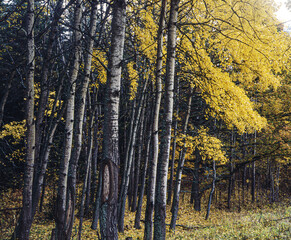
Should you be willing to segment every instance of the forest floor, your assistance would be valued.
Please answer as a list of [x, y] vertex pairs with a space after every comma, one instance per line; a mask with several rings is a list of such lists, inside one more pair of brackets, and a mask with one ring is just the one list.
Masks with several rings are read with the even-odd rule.
[[[269, 204], [264, 203], [248, 204], [239, 210], [234, 207], [230, 210], [223, 207], [216, 208], [214, 204], [211, 208], [209, 220], [205, 220], [206, 210], [203, 205], [200, 213], [193, 210], [193, 205], [188, 203], [187, 197], [182, 201], [179, 210], [176, 231], [170, 231], [167, 224], [167, 239], [247, 239], [291, 239], [291, 206], [288, 199], [277, 203]], [[19, 209], [10, 209], [19, 207], [21, 204], [21, 193], [18, 191], [9, 191], [5, 193], [0, 193], [0, 239], [10, 239], [11, 235], [13, 231]], [[51, 231], [54, 227], [51, 213], [46, 211], [51, 203], [49, 199], [47, 198], [43, 212], [37, 214], [31, 230], [31, 235], [30, 239], [50, 239]], [[141, 229], [134, 229], [134, 223], [135, 213], [126, 210], [125, 216], [125, 232], [119, 235], [120, 239], [124, 239], [127, 237], [132, 237], [132, 239], [143, 239], [144, 224], [141, 222]], [[90, 229], [92, 218], [87, 218], [83, 224], [82, 239], [98, 239], [97, 231]], [[77, 239], [78, 226], [79, 222], [77, 217], [73, 231], [73, 239]], [[167, 223], [169, 225], [171, 215], [169, 205], [167, 211]]]

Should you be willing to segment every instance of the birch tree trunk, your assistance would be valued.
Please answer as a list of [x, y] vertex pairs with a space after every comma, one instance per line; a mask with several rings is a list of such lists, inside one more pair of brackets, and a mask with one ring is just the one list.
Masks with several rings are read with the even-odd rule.
[[[97, 228], [99, 218], [100, 214], [100, 204], [101, 200], [102, 184], [102, 175], [100, 171], [99, 172], [99, 179], [97, 187], [96, 197], [94, 209], [93, 218], [92, 222], [91, 229], [96, 230]], [[101, 171], [101, 166], [100, 169]]]
[[133, 197], [131, 209], [132, 212], [135, 212], [137, 207], [138, 185], [139, 187], [140, 172], [142, 152], [143, 143], [144, 135], [144, 124], [145, 104], [144, 102], [141, 115], [140, 126], [140, 133], [137, 140], [137, 153], [135, 175], [133, 187]]
[[61, 110], [59, 113], [56, 121], [53, 121], [53, 116], [56, 111], [57, 102], [59, 101], [63, 81], [63, 77], [61, 78], [61, 82], [55, 98], [55, 101], [52, 109], [52, 113], [50, 117], [49, 124], [43, 124], [45, 116], [45, 112], [47, 105], [50, 88], [49, 87], [49, 70], [53, 61], [52, 55], [53, 53], [53, 47], [56, 40], [57, 30], [58, 26], [58, 22], [63, 12], [67, 8], [63, 8], [63, 0], [59, 0], [56, 5], [54, 12], [51, 29], [49, 35], [47, 46], [47, 50], [43, 61], [41, 81], [41, 93], [40, 100], [38, 104], [38, 109], [36, 119], [36, 138], [35, 159], [36, 163], [35, 166], [33, 188], [32, 213], [33, 218], [35, 214], [39, 203], [41, 189], [44, 182], [44, 178], [47, 167], [48, 160], [53, 139], [60, 117], [63, 113]]
[[111, 240], [118, 239], [117, 224], [117, 208], [118, 186], [119, 149], [118, 134], [119, 103], [120, 97], [121, 67], [123, 55], [126, 19], [126, 0], [115, 0], [113, 4], [113, 8], [111, 44], [111, 48], [109, 60], [109, 70], [106, 88], [106, 92], [104, 122], [104, 138], [102, 168], [102, 188], [101, 201], [100, 222], [101, 238], [105, 240]]
[[[99, 136], [98, 132], [99, 128], [99, 122], [100, 106], [97, 106], [94, 126], [94, 135], [93, 140], [94, 138], [94, 143], [92, 159], [92, 180], [91, 195], [90, 199], [91, 203], [94, 203], [97, 186], [97, 171], [98, 159], [99, 141]], [[94, 103], [97, 104], [97, 102]]]
[[154, 239], [165, 239], [166, 231], [166, 226], [165, 222], [166, 214], [166, 205], [167, 183], [168, 168], [169, 160], [171, 137], [172, 120], [173, 110], [173, 92], [174, 88], [175, 66], [175, 61], [176, 43], [177, 39], [176, 34], [178, 12], [179, 0], [171, 0], [171, 5], [169, 21], [168, 30], [167, 57], [165, 83], [166, 81], [165, 89], [166, 93], [165, 100], [165, 123], [164, 128], [162, 132], [161, 143], [161, 148], [160, 155], [158, 163], [158, 168], [155, 206], [154, 229]]
[[157, 37], [157, 51], [156, 74], [156, 88], [155, 103], [153, 123], [152, 132], [153, 144], [152, 142], [153, 147], [152, 152], [153, 150], [153, 155], [150, 164], [150, 172], [148, 185], [147, 198], [147, 202], [145, 216], [145, 222], [144, 239], [148, 240], [152, 240], [153, 226], [153, 215], [155, 199], [156, 178], [157, 170], [157, 166], [159, 147], [159, 138], [158, 134], [159, 118], [162, 90], [162, 67], [163, 59], [162, 61], [163, 53], [162, 51], [163, 47], [163, 35], [165, 24], [166, 4], [166, 0], [163, 0], [162, 2], [160, 19], [159, 22], [159, 27]]
[[86, 162], [86, 172], [84, 180], [83, 189], [81, 200], [80, 213], [80, 218], [78, 236], [78, 240], [81, 240], [82, 228], [84, 214], [85, 208], [85, 204], [86, 194], [89, 187], [88, 181], [89, 179], [91, 168], [90, 169], [92, 157], [93, 138], [92, 134], [93, 130], [94, 113], [94, 109], [93, 112], [91, 115], [90, 119], [89, 128], [88, 133], [89, 131], [88, 141], [89, 147], [88, 145], [88, 150]]
[[[133, 100], [132, 107], [132, 111], [131, 115], [130, 126], [128, 132], [128, 136], [126, 152], [125, 159], [125, 165], [124, 169], [127, 169], [128, 167], [128, 160], [130, 152], [132, 145], [133, 127], [134, 129], [135, 119], [136, 103], [137, 99], [136, 98]], [[126, 178], [123, 176], [121, 189], [122, 188], [126, 185], [125, 184]], [[122, 189], [121, 192], [123, 191]]]
[[[75, 114], [75, 119], [73, 141], [74, 145], [73, 147], [69, 165], [68, 188], [67, 203], [68, 203], [66, 215], [67, 221], [67, 225], [66, 234], [69, 240], [70, 238], [74, 221], [74, 214], [75, 206], [76, 198], [75, 200], [76, 192], [76, 178], [77, 166], [81, 151], [82, 146], [83, 126], [83, 122], [85, 111], [86, 98], [89, 81], [90, 72], [91, 72], [92, 57], [94, 40], [93, 37], [96, 31], [97, 17], [97, 1], [93, 1], [90, 19], [90, 24], [89, 35], [87, 39], [87, 47], [85, 56], [84, 73], [84, 78], [81, 83], [79, 91], [77, 96], [75, 100], [76, 107]], [[77, 36], [81, 38], [81, 35]], [[81, 33], [78, 31], [80, 35]]]
[[44, 136], [44, 126], [43, 122], [45, 115], [45, 111], [47, 107], [47, 104], [50, 90], [49, 71], [52, 65], [54, 59], [52, 55], [53, 55], [53, 48], [56, 41], [56, 37], [58, 28], [58, 22], [65, 8], [63, 8], [63, 0], [59, 0], [56, 4], [53, 17], [52, 23], [49, 34], [47, 46], [43, 61], [41, 77], [41, 88], [40, 99], [38, 105], [38, 109], [36, 119], [36, 149], [35, 156], [38, 161], [36, 166], [38, 167], [37, 172], [40, 167], [41, 169], [41, 161], [39, 157], [41, 146], [41, 141]]
[[119, 212], [119, 231], [122, 232], [124, 231], [124, 217], [126, 200], [128, 189], [130, 176], [130, 172], [134, 166], [132, 166], [133, 161], [134, 149], [135, 145], [138, 126], [140, 119], [141, 113], [143, 108], [145, 92], [147, 85], [149, 79], [146, 79], [146, 83], [145, 81], [141, 94], [141, 97], [137, 111], [134, 122], [133, 127], [131, 140], [131, 144], [130, 141], [128, 144], [132, 145], [131, 146], [129, 150], [128, 157], [126, 167], [127, 167], [124, 171], [124, 186], [122, 187], [122, 191], [120, 195]]
[[[93, 183], [97, 184], [96, 185], [95, 188], [97, 189], [96, 192], [96, 196], [94, 204], [94, 210], [92, 223], [91, 228], [95, 230], [97, 229], [97, 226], [99, 218], [100, 209], [101, 189], [101, 175], [100, 170], [101, 168], [99, 166], [99, 175], [97, 178], [97, 166], [101, 164], [98, 163], [98, 157], [99, 143], [98, 145], [99, 135], [98, 133], [99, 129], [99, 117], [101, 113], [101, 106], [98, 106], [97, 109], [97, 115], [95, 118], [97, 121], [97, 125], [95, 122], [95, 127], [94, 132], [95, 130], [94, 137], [95, 145], [94, 149], [93, 158]], [[97, 179], [98, 177], [98, 184], [96, 183]], [[95, 193], [95, 189], [92, 193], [93, 194]]]
[[[186, 145], [185, 138], [184, 140], [184, 144], [180, 153], [178, 166], [176, 175], [176, 179], [174, 193], [172, 209], [172, 217], [170, 227], [171, 229], [175, 229], [176, 225], [177, 216], [178, 214], [179, 200], [181, 185], [182, 172], [183, 170], [185, 159], [185, 155], [187, 150]], [[192, 97], [192, 95], [193, 89], [191, 89], [189, 98], [188, 103], [183, 132], [182, 134], [185, 135], [187, 134], [187, 129], [190, 116]]]
[[145, 185], [147, 172], [148, 167], [148, 163], [150, 152], [150, 147], [151, 139], [152, 131], [151, 133], [152, 127], [152, 119], [153, 111], [151, 110], [147, 120], [148, 124], [147, 128], [145, 127], [147, 133], [146, 140], [144, 163], [143, 172], [141, 178], [141, 182], [140, 187], [138, 204], [136, 213], [135, 218], [135, 223], [134, 227], [138, 229], [140, 229], [140, 222], [142, 207], [143, 200], [144, 194]]
[[[127, 180], [126, 175], [127, 170], [128, 172], [129, 162], [129, 158], [130, 152], [133, 146], [132, 145], [133, 130], [135, 121], [136, 102], [137, 101], [136, 98], [135, 98], [132, 103], [132, 110], [131, 114], [130, 125], [128, 131], [128, 138], [126, 138], [126, 134], [124, 138], [127, 139], [126, 144], [127, 142], [126, 149], [125, 158], [121, 185], [120, 194], [119, 194], [121, 197], [119, 201], [121, 202], [122, 200], [122, 196], [125, 190], [126, 180]], [[122, 214], [120, 212], [121, 206], [119, 202], [119, 205], [118, 214]], [[129, 198], [128, 201], [129, 202], [130, 202]], [[125, 133], [127, 133], [126, 130]], [[120, 222], [119, 223], [120, 225]]]
[[172, 199], [172, 190], [174, 175], [174, 165], [176, 148], [176, 144], [177, 128], [178, 124], [179, 106], [179, 82], [177, 79], [176, 94], [176, 115], [174, 125], [174, 134], [173, 143], [171, 161], [170, 166], [171, 172], [170, 170], [170, 175], [168, 191], [167, 204], [170, 204]]
[[77, 0], [75, 4], [74, 27], [74, 57], [69, 82], [69, 89], [66, 114], [65, 136], [64, 151], [63, 159], [61, 161], [59, 176], [58, 189], [56, 209], [56, 240], [65, 240], [70, 238], [67, 231], [68, 227], [67, 220], [69, 219], [65, 214], [71, 210], [66, 208], [71, 205], [69, 202], [67, 206], [67, 183], [68, 177], [69, 163], [71, 156], [73, 133], [74, 120], [75, 100], [75, 95], [76, 81], [79, 69], [80, 50], [81, 32], [80, 33], [81, 25], [81, 18], [82, 14], [81, 7], [81, 0]]
[[22, 203], [23, 205], [19, 224], [19, 228], [16, 232], [16, 239], [29, 239], [30, 230], [32, 222], [32, 192], [34, 171], [35, 153], [35, 132], [34, 109], [34, 83], [35, 61], [34, 29], [34, 0], [28, 0], [27, 3], [27, 35], [27, 66], [26, 89], [26, 124], [27, 128], [26, 137], [27, 141], [26, 148], [26, 163], [24, 176], [23, 197]]

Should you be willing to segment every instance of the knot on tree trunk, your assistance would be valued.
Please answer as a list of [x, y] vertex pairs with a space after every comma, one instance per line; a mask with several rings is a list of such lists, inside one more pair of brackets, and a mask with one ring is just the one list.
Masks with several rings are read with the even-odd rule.
[[107, 203], [111, 205], [112, 204], [116, 202], [117, 200], [116, 188], [118, 187], [118, 167], [111, 159], [107, 158], [103, 160], [102, 165], [102, 196], [101, 194], [102, 203]]

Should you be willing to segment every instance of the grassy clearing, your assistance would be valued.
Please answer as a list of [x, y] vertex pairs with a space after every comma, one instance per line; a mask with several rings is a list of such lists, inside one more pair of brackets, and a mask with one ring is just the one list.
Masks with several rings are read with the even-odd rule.
[[[254, 206], [249, 205], [240, 211], [232, 211], [225, 209], [216, 209], [213, 207], [210, 215], [210, 219], [206, 221], [204, 219], [206, 210], [203, 207], [201, 213], [193, 211], [193, 206], [187, 203], [189, 199], [185, 199], [184, 203], [182, 202], [179, 211], [178, 225], [175, 232], [168, 230], [166, 239], [259, 239], [291, 239], [291, 207], [287, 200], [280, 203], [259, 205]], [[43, 213], [37, 215], [31, 231], [31, 239], [50, 239], [50, 235], [54, 225], [53, 220], [47, 220], [48, 215], [45, 208]], [[0, 239], [9, 239], [13, 230], [13, 226], [16, 222], [15, 211], [0, 211], [1, 235]], [[143, 223], [141, 224], [142, 228], [138, 229], [133, 228], [135, 214], [127, 210], [125, 221], [125, 232], [119, 236], [121, 240], [131, 236], [134, 239], [143, 239]], [[1, 209], [20, 206], [21, 193], [11, 192], [1, 196], [0, 205]], [[91, 229], [91, 219], [86, 219], [83, 226], [82, 239], [98, 239], [97, 232]], [[73, 239], [76, 239], [79, 222], [77, 218], [73, 232]], [[170, 224], [170, 209], [168, 206], [167, 213], [167, 224]]]
[[[235, 212], [224, 209], [213, 209], [209, 221], [204, 219], [206, 210], [204, 208], [200, 213], [193, 211], [193, 207], [189, 204], [182, 204], [179, 210], [179, 217], [177, 223], [179, 225], [174, 232], [168, 229], [167, 235], [167, 239], [291, 239], [291, 207], [285, 202], [265, 206], [261, 208], [255, 209], [250, 208], [241, 210], [240, 212]], [[143, 227], [140, 231], [133, 228], [134, 222], [134, 214], [128, 211], [126, 213], [127, 228], [124, 234], [120, 235], [121, 239], [125, 239], [127, 237], [131, 237], [134, 239], [143, 239]], [[168, 207], [167, 222], [169, 225], [171, 215]]]

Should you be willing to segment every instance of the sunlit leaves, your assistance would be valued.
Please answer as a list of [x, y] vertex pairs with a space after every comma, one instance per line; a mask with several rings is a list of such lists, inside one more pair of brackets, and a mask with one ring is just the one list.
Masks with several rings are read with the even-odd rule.
[[91, 83], [91, 87], [95, 87], [97, 88], [99, 87], [99, 83], [103, 84], [106, 83], [107, 75], [107, 69], [106, 69], [108, 62], [107, 63], [106, 53], [103, 51], [96, 49], [94, 49], [93, 52], [92, 61], [92, 65], [91, 69], [94, 74], [96, 74], [97, 78], [97, 81]]
[[208, 161], [214, 160], [220, 163], [220, 164], [224, 164], [228, 161], [224, 151], [222, 149], [223, 144], [222, 143], [218, 138], [211, 136], [207, 133], [208, 129], [201, 127], [198, 131], [197, 135], [195, 136], [183, 135], [179, 135], [177, 138], [177, 144], [181, 146], [185, 145], [187, 149], [186, 159], [191, 159], [191, 155], [192, 157], [196, 148], [198, 149], [203, 161], [209, 160]]
[[[222, 119], [229, 128], [236, 127], [240, 133], [260, 130], [266, 126], [266, 120], [255, 111], [255, 104], [249, 97], [258, 91], [265, 91], [269, 89], [276, 89], [280, 84], [280, 77], [276, 74], [283, 71], [287, 68], [288, 57], [285, 52], [290, 52], [288, 41], [289, 37], [285, 34], [277, 31], [276, 20], [269, 16], [274, 13], [274, 8], [270, 2], [256, 1], [249, 0], [248, 2], [234, 1], [213, 1], [209, 0], [199, 5], [197, 1], [191, 7], [183, 6], [190, 11], [181, 21], [181, 25], [179, 29], [179, 43], [178, 60], [182, 71], [178, 73], [180, 78], [189, 81], [202, 91], [202, 96], [209, 106], [207, 114], [215, 118]], [[264, 11], [260, 10], [262, 5], [267, 6]]]
[[134, 67], [134, 63], [133, 62], [129, 62], [127, 65], [128, 72], [130, 83], [130, 100], [133, 100], [136, 96], [138, 84], [138, 73]]
[[0, 139], [2, 139], [6, 137], [12, 137], [13, 140], [12, 141], [13, 144], [17, 144], [22, 140], [24, 136], [26, 131], [26, 126], [25, 128], [26, 122], [24, 119], [23, 121], [17, 122], [14, 121], [4, 125], [2, 130], [0, 133]]

